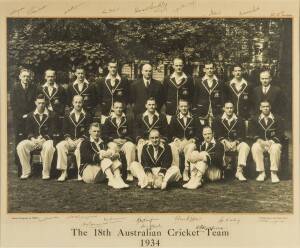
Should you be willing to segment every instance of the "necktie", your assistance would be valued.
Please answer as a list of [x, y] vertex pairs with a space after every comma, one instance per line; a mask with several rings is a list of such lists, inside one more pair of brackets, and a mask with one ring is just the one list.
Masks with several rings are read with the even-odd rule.
[[148, 88], [150, 83], [149, 82], [148, 80], [145, 81], [146, 87], [147, 88]]
[[27, 90], [28, 88], [28, 83], [25, 83], [24, 85], [24, 89]]
[[158, 148], [154, 147], [154, 159], [157, 160], [158, 152]]
[[121, 122], [121, 119], [120, 118], [116, 118], [116, 122], [117, 126], [119, 126]]
[[263, 93], [266, 94], [267, 94], [267, 87], [264, 87]]
[[266, 125], [268, 125], [268, 118], [266, 116], [264, 119]]
[[41, 122], [43, 118], [43, 114], [39, 114], [39, 116], [40, 122]]
[[183, 117], [184, 126], [186, 126], [187, 122], [187, 117]]

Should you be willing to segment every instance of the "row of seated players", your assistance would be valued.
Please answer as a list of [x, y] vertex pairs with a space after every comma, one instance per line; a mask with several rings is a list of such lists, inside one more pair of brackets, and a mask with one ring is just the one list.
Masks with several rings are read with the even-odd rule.
[[66, 91], [61, 85], [56, 83], [56, 76], [54, 70], [46, 70], [45, 75], [45, 83], [38, 87], [29, 82], [29, 70], [22, 70], [19, 75], [20, 81], [13, 88], [10, 100], [13, 112], [17, 135], [21, 137], [24, 132], [23, 127], [24, 117], [35, 108], [34, 102], [37, 94], [44, 94], [46, 98], [46, 103], [49, 110], [53, 111], [59, 116], [63, 117], [67, 108], [72, 106], [73, 95], [82, 95], [84, 102], [84, 108], [86, 112], [93, 116], [96, 112], [105, 117], [109, 116], [115, 100], [122, 101], [127, 106], [132, 106], [132, 112], [137, 116], [145, 111], [145, 101], [152, 96], [156, 99], [157, 106], [157, 110], [160, 111], [162, 106], [165, 106], [165, 112], [168, 120], [174, 115], [178, 109], [179, 99], [184, 99], [188, 100], [191, 106], [191, 112], [196, 116], [206, 120], [211, 116], [215, 117], [221, 114], [223, 105], [225, 101], [231, 101], [234, 105], [235, 111], [238, 116], [245, 119], [249, 119], [251, 115], [256, 115], [262, 100], [268, 100], [272, 106], [277, 106], [273, 110], [275, 114], [283, 115], [286, 111], [286, 98], [280, 88], [272, 84], [272, 79], [269, 71], [261, 71], [260, 76], [261, 86], [255, 87], [242, 76], [242, 67], [239, 65], [235, 65], [232, 72], [233, 76], [232, 80], [226, 83], [219, 80], [214, 73], [215, 68], [213, 63], [207, 62], [204, 68], [205, 75], [203, 78], [191, 77], [187, 75], [183, 71], [183, 61], [176, 57], [173, 62], [174, 73], [164, 79], [162, 83], [152, 78], [152, 66], [146, 63], [142, 68], [142, 73], [143, 77], [130, 84], [127, 79], [119, 76], [116, 62], [109, 62], [108, 67], [109, 73], [97, 83], [88, 82], [85, 76], [85, 69], [78, 67], [75, 73], [77, 78], [74, 82], [70, 83]]
[[[189, 188], [198, 188], [201, 184], [203, 176], [207, 174], [210, 180], [217, 180], [221, 178], [225, 151], [235, 151], [239, 154], [236, 175], [237, 179], [241, 181], [247, 180], [243, 174], [250, 148], [246, 141], [244, 121], [240, 120], [234, 113], [234, 108], [232, 102], [226, 102], [223, 107], [224, 113], [220, 118], [216, 118], [211, 129], [199, 118], [192, 116], [189, 111], [189, 103], [184, 99], [179, 100], [179, 113], [171, 118], [169, 126], [165, 116], [156, 111], [156, 103], [154, 98], [149, 98], [146, 102], [146, 111], [133, 121], [129, 120], [123, 112], [124, 108], [122, 102], [114, 101], [113, 111], [100, 129], [100, 123], [91, 123], [91, 119], [83, 109], [83, 97], [78, 95], [73, 98], [73, 110], [64, 119], [62, 132], [65, 138], [57, 144], [57, 169], [61, 170], [61, 174], [58, 180], [64, 182], [67, 178], [67, 154], [71, 151], [75, 151], [77, 165], [80, 165], [78, 177], [86, 182], [95, 182], [103, 172], [109, 180], [109, 185], [113, 187], [129, 187], [120, 176], [120, 150], [124, 153], [126, 160], [127, 180], [132, 181], [134, 177], [138, 177], [140, 187], [151, 187], [152, 183], [151, 177], [158, 178], [160, 188], [165, 188], [170, 179], [177, 181], [182, 177], [184, 181], [189, 181], [183, 186]], [[28, 115], [26, 122], [26, 132], [29, 138], [22, 141], [16, 146], [22, 169], [21, 179], [26, 179], [31, 175], [30, 152], [40, 148], [43, 165], [42, 179], [50, 179], [50, 168], [55, 150], [53, 140], [57, 130], [55, 130], [56, 122], [55, 114], [47, 109], [44, 95], [38, 95], [35, 102], [37, 108]], [[271, 172], [271, 179], [273, 183], [280, 182], [277, 173], [279, 167], [281, 152], [281, 142], [283, 135], [282, 122], [280, 118], [272, 114], [269, 102], [263, 101], [260, 105], [261, 114], [251, 120], [249, 125], [250, 133], [254, 140], [252, 147], [252, 155], [259, 173], [257, 180], [264, 181], [266, 176], [264, 166], [263, 155], [266, 150], [270, 154]], [[185, 159], [183, 175], [179, 171], [179, 155], [183, 151]]]

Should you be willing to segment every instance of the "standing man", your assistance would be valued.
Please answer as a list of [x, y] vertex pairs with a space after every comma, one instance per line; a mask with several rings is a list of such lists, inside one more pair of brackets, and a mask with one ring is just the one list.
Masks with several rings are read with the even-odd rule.
[[53, 146], [53, 135], [56, 130], [55, 129], [56, 119], [53, 112], [48, 111], [46, 107], [46, 101], [44, 95], [41, 94], [37, 96], [35, 101], [36, 109], [27, 116], [26, 123], [26, 132], [28, 135], [28, 139], [21, 141], [17, 146], [17, 153], [19, 157], [22, 168], [22, 172], [21, 179], [28, 179], [31, 174], [31, 167], [30, 162], [31, 156], [31, 152], [38, 149], [41, 149], [41, 156], [43, 165], [42, 178], [45, 180], [50, 179], [50, 173], [51, 165], [55, 149]]
[[213, 118], [214, 118], [221, 114], [222, 110], [223, 98], [223, 83], [219, 81], [219, 79], [215, 76], [214, 72], [215, 70], [213, 62], [206, 62], [204, 69], [205, 74], [203, 78], [198, 78], [195, 82], [195, 89], [193, 105], [193, 113], [203, 119], [204, 119], [211, 125]]
[[181, 177], [179, 169], [177, 166], [172, 165], [172, 154], [171, 149], [169, 145], [161, 141], [159, 131], [155, 129], [150, 130], [149, 138], [150, 142], [143, 146], [142, 154], [141, 163], [137, 162], [132, 162], [131, 167], [132, 175], [139, 179], [138, 185], [143, 188], [166, 189], [168, 183], [173, 182], [178, 182]]
[[111, 60], [108, 64], [108, 69], [109, 73], [105, 78], [101, 79], [97, 85], [97, 92], [98, 100], [100, 105], [102, 117], [101, 119], [101, 123], [104, 123], [105, 119], [109, 116], [113, 109], [114, 102], [119, 101], [124, 103], [126, 110], [126, 107], [129, 102], [129, 83], [127, 79], [122, 77], [118, 74], [118, 64], [116, 60]]
[[152, 78], [152, 66], [149, 64], [145, 64], [142, 68], [142, 73], [143, 77], [132, 83], [130, 92], [131, 102], [133, 105], [133, 111], [136, 117], [139, 114], [144, 113], [145, 109], [146, 100], [150, 98], [151, 97], [155, 99], [157, 107], [158, 112], [160, 112], [160, 110], [163, 104], [163, 97], [162, 92], [163, 88], [162, 83]]
[[123, 103], [119, 101], [115, 101], [113, 105], [113, 111], [110, 115], [105, 121], [103, 128], [103, 137], [106, 143], [108, 143], [108, 148], [112, 149], [115, 153], [119, 153], [120, 151], [124, 152], [126, 158], [127, 166], [127, 181], [132, 181], [133, 179], [130, 169], [130, 165], [136, 158], [136, 147], [133, 142], [133, 124], [126, 116], [124, 112], [124, 107]]
[[191, 104], [192, 102], [194, 90], [194, 83], [192, 78], [186, 75], [183, 71], [184, 64], [182, 58], [174, 58], [173, 62], [173, 66], [174, 72], [173, 74], [165, 78], [163, 82], [163, 93], [164, 101], [163, 101], [166, 105], [166, 115], [169, 124], [172, 115], [176, 115], [178, 112], [179, 99], [184, 99]]
[[282, 119], [277, 116], [272, 114], [271, 109], [271, 104], [265, 100], [260, 103], [260, 108], [261, 114], [253, 119], [250, 123], [250, 131], [254, 139], [255, 143], [253, 144], [251, 149], [253, 158], [256, 164], [256, 171], [260, 172], [256, 180], [259, 181], [264, 181], [266, 176], [265, 172], [264, 157], [264, 152], [269, 152], [270, 161], [271, 179], [272, 183], [277, 183], [280, 181], [277, 174], [279, 168], [281, 156], [281, 143], [283, 135], [283, 128]]
[[108, 181], [108, 185], [116, 189], [128, 188], [130, 186], [125, 183], [121, 177], [120, 169], [121, 163], [119, 160], [119, 155], [108, 149], [105, 145], [102, 139], [100, 138], [101, 134], [100, 127], [99, 123], [92, 123], [89, 128], [89, 138], [83, 141], [80, 147], [80, 152], [81, 162], [80, 166], [79, 173], [85, 183], [96, 183], [103, 182], [107, 177]]
[[[64, 139], [56, 145], [57, 151], [57, 169], [61, 170], [61, 174], [57, 181], [64, 182], [67, 178], [67, 155], [70, 151], [74, 151], [78, 168], [79, 173], [80, 159], [80, 154], [79, 149], [82, 141], [86, 138], [88, 138], [88, 128], [91, 122], [91, 118], [83, 109], [83, 97], [79, 95], [75, 95], [72, 102], [73, 106], [73, 110], [68, 114], [64, 117], [63, 124], [63, 135]], [[78, 180], [82, 180], [79, 174], [78, 175]]]
[[188, 101], [180, 98], [179, 103], [179, 111], [178, 115], [172, 116], [169, 128], [170, 136], [170, 140], [173, 140], [170, 144], [172, 151], [174, 164], [179, 167], [180, 156], [179, 155], [180, 153], [184, 153], [185, 161], [185, 168], [183, 174], [183, 181], [189, 181], [189, 166], [188, 159], [189, 155], [192, 151], [196, 149], [196, 143], [199, 142], [198, 134], [202, 132], [203, 127], [201, 123], [199, 118], [193, 116], [189, 111], [190, 107]]
[[225, 152], [228, 151], [238, 152], [238, 162], [235, 177], [240, 181], [247, 181], [243, 174], [243, 170], [246, 166], [247, 158], [250, 151], [250, 147], [248, 145], [245, 141], [245, 128], [244, 121], [242, 120], [234, 114], [234, 107], [232, 102], [226, 101], [223, 108], [224, 112], [221, 118], [217, 118], [213, 123], [213, 130], [215, 130], [215, 138], [224, 145]]
[[165, 115], [158, 113], [157, 110], [156, 100], [152, 97], [148, 98], [145, 105], [146, 109], [147, 110], [143, 113], [137, 116], [135, 120], [135, 137], [137, 145], [137, 147], [138, 161], [141, 162], [141, 155], [143, 146], [147, 143], [148, 143], [148, 139], [150, 131], [154, 129], [156, 129], [160, 132], [162, 141], [165, 142], [169, 139], [167, 138], [168, 134], [168, 130], [167, 132], [168, 126], [167, 121]]
[[93, 117], [94, 115], [97, 103], [96, 86], [92, 83], [88, 82], [85, 76], [85, 72], [84, 68], [80, 67], [77, 67], [75, 72], [76, 78], [76, 79], [73, 83], [69, 84], [67, 93], [68, 95], [68, 105], [72, 105], [74, 95], [78, 95], [82, 96], [83, 100], [83, 107], [88, 114]]
[[223, 170], [224, 152], [224, 148], [222, 144], [214, 139], [213, 133], [211, 127], [207, 126], [203, 128], [203, 136], [204, 140], [200, 146], [198, 151], [194, 151], [190, 154], [189, 161], [191, 163], [190, 167], [190, 171], [191, 177], [188, 183], [184, 184], [183, 187], [189, 189], [196, 189], [202, 185], [203, 181], [203, 177], [206, 176], [208, 180], [213, 181], [217, 181], [222, 179]]
[[235, 112], [237, 116], [246, 120], [250, 119], [250, 112], [252, 111], [251, 106], [252, 108], [252, 101], [251, 103], [252, 97], [253, 89], [251, 84], [242, 77], [242, 69], [241, 65], [236, 64], [233, 67], [232, 75], [233, 73], [233, 79], [227, 83], [226, 83], [224, 91], [224, 95], [225, 101], [229, 101], [233, 103], [234, 105]]
[[258, 114], [258, 113], [260, 109], [260, 105], [262, 101], [268, 101], [273, 108], [273, 113], [279, 115], [284, 116], [284, 115], [286, 111], [286, 102], [285, 100], [286, 98], [281, 89], [277, 86], [275, 86], [271, 84], [272, 80], [271, 74], [269, 70], [265, 70], [260, 73], [260, 78], [261, 86], [257, 86], [254, 90], [253, 95], [254, 114]]

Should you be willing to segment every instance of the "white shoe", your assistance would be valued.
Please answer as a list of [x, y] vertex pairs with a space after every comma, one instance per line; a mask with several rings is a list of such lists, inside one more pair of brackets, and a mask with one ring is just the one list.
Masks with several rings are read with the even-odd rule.
[[161, 189], [163, 190], [166, 189], [167, 185], [167, 181], [164, 181], [164, 179], [161, 185]]
[[241, 171], [237, 172], [236, 171], [235, 177], [240, 181], [247, 181], [247, 179], [246, 179]]
[[138, 187], [139, 185], [142, 189], [147, 187], [148, 183], [147, 177], [144, 177], [142, 181], [138, 183]]
[[80, 181], [82, 181], [83, 180], [81, 176], [78, 174], [77, 180]]
[[184, 182], [188, 182], [189, 180], [190, 179], [188, 174], [189, 170], [190, 169], [185, 168], [183, 172], [183, 180]]
[[279, 180], [277, 173], [272, 171], [271, 174], [271, 182], [274, 183], [279, 183], [280, 182], [280, 178]]
[[21, 180], [25, 180], [29, 178], [31, 174], [29, 173], [30, 174], [25, 174], [24, 176], [23, 173], [20, 177]]
[[121, 177], [122, 176], [117, 176], [116, 179], [121, 187], [124, 188], [129, 188], [129, 185], [125, 183]]
[[256, 179], [256, 181], [263, 182], [264, 181], [266, 176], [264, 171], [260, 172]]
[[57, 181], [62, 182], [64, 182], [67, 178], [67, 171], [66, 170], [62, 170], [62, 172], [60, 176], [57, 180]]
[[201, 178], [198, 182], [198, 180], [194, 180], [190, 185], [188, 185], [187, 189], [196, 189], [201, 186], [202, 186]]
[[132, 182], [134, 180], [133, 176], [130, 171], [127, 171], [127, 176], [126, 181]]
[[189, 188], [191, 184], [192, 185], [194, 180], [193, 176], [188, 182], [182, 185], [184, 189], [185, 188]]
[[48, 175], [43, 175], [42, 178], [44, 180], [49, 180], [50, 178], [50, 176]]

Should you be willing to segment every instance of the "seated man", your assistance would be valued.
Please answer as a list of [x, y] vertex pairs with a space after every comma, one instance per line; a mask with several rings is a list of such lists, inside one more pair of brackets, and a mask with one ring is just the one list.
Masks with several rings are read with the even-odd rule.
[[170, 140], [174, 140], [170, 144], [172, 151], [174, 163], [179, 168], [179, 153], [183, 152], [185, 157], [185, 168], [183, 174], [183, 181], [189, 181], [189, 174], [188, 176], [189, 169], [189, 164], [187, 159], [189, 155], [192, 151], [196, 149], [196, 143], [200, 139], [198, 139], [197, 135], [202, 132], [202, 125], [199, 118], [193, 117], [189, 111], [189, 105], [187, 100], [179, 99], [179, 114], [176, 116], [172, 116], [170, 124]]
[[141, 188], [155, 188], [166, 189], [168, 183], [173, 182], [179, 181], [181, 177], [179, 169], [177, 166], [171, 166], [172, 162], [172, 154], [170, 146], [166, 143], [162, 143], [159, 131], [155, 129], [150, 130], [149, 138], [150, 142], [144, 145], [141, 158], [141, 163], [137, 162], [133, 162], [131, 165], [131, 171], [134, 177], [138, 178], [139, 181], [138, 184]]
[[204, 175], [211, 181], [216, 181], [222, 178], [223, 171], [223, 167], [224, 149], [223, 145], [214, 139], [213, 134], [211, 127], [207, 126], [203, 128], [203, 136], [204, 140], [200, 146], [198, 151], [194, 151], [190, 154], [189, 158], [190, 166], [191, 178], [188, 183], [184, 184], [183, 187], [189, 189], [195, 189], [201, 186]]
[[148, 142], [148, 140], [149, 134], [152, 129], [156, 129], [160, 132], [161, 136], [161, 137], [164, 142], [167, 141], [167, 130], [168, 126], [166, 116], [157, 112], [156, 107], [157, 109], [156, 100], [152, 97], [146, 101], [146, 105], [145, 106], [147, 110], [142, 114], [138, 115], [135, 121], [135, 133], [137, 145], [138, 161], [141, 162], [141, 155], [143, 146]]
[[[75, 95], [72, 102], [73, 106], [73, 110], [69, 114], [64, 117], [63, 124], [63, 128], [64, 140], [58, 143], [56, 147], [57, 149], [57, 169], [61, 171], [61, 175], [58, 179], [61, 183], [67, 179], [67, 155], [70, 151], [74, 151], [75, 157], [76, 157], [76, 161], [78, 168], [80, 165], [80, 155], [79, 148], [82, 141], [88, 136], [87, 133], [88, 127], [91, 122], [91, 118], [83, 109], [83, 97], [79, 95]], [[78, 180], [82, 180], [81, 179], [78, 173]]]
[[46, 100], [44, 95], [40, 94], [36, 97], [35, 103], [36, 107], [34, 111], [28, 114], [25, 125], [25, 132], [29, 138], [22, 141], [17, 145], [17, 153], [19, 157], [22, 169], [21, 179], [27, 179], [31, 174], [31, 167], [30, 163], [31, 155], [30, 153], [35, 150], [41, 149], [41, 156], [43, 165], [42, 178], [45, 180], [50, 179], [50, 173], [51, 165], [55, 149], [53, 146], [53, 140], [52, 140], [55, 129], [56, 118], [53, 112], [48, 111], [46, 107]]
[[105, 121], [103, 127], [103, 136], [106, 143], [108, 143], [108, 147], [117, 153], [121, 151], [125, 153], [126, 160], [127, 164], [127, 180], [132, 182], [133, 178], [129, 168], [130, 164], [135, 161], [136, 153], [136, 147], [133, 142], [132, 133], [133, 132], [132, 127], [132, 123], [128, 120], [123, 111], [124, 110], [123, 103], [119, 101], [115, 101], [113, 105], [113, 111], [109, 117]]
[[250, 132], [254, 138], [255, 142], [252, 146], [251, 150], [253, 158], [256, 164], [256, 171], [260, 172], [256, 180], [259, 181], [264, 181], [266, 176], [265, 172], [264, 157], [264, 152], [268, 152], [270, 157], [270, 161], [271, 179], [272, 183], [277, 183], [280, 181], [277, 174], [278, 169], [280, 164], [281, 152], [281, 142], [283, 135], [283, 127], [282, 120], [278, 116], [274, 116], [271, 112], [271, 106], [269, 102], [265, 100], [260, 103], [260, 108], [261, 114], [250, 122]]
[[243, 168], [245, 168], [248, 155], [250, 151], [250, 148], [247, 143], [244, 142], [245, 138], [245, 126], [243, 121], [234, 114], [234, 107], [232, 102], [226, 101], [223, 108], [224, 112], [221, 118], [215, 119], [212, 126], [215, 131], [215, 138], [219, 141], [224, 145], [225, 152], [228, 151], [238, 151], [238, 161], [237, 168], [235, 176], [240, 181], [247, 181], [243, 174]]
[[108, 186], [118, 189], [124, 188], [128, 188], [130, 185], [125, 184], [121, 176], [120, 169], [121, 163], [118, 159], [119, 155], [115, 153], [111, 150], [106, 147], [103, 141], [100, 137], [100, 127], [99, 123], [90, 123], [89, 133], [90, 137], [82, 142], [80, 149], [81, 164], [80, 165], [79, 173], [85, 183], [94, 183], [103, 182], [108, 177]]

